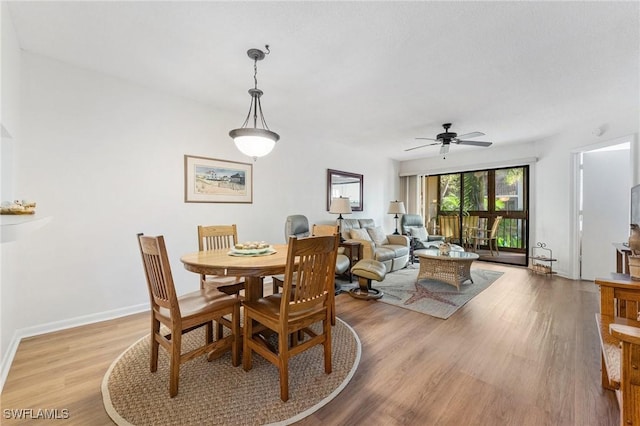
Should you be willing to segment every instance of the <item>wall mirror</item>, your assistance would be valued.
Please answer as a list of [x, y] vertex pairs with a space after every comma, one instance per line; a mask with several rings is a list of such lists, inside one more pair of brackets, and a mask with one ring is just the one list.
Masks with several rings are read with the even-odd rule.
[[329, 211], [332, 198], [341, 197], [349, 197], [352, 211], [363, 211], [363, 175], [335, 170], [328, 169], [327, 174], [327, 211]]

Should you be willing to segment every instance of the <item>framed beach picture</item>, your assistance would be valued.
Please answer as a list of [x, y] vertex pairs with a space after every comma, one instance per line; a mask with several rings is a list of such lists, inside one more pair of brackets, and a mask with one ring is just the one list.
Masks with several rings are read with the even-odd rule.
[[184, 155], [185, 171], [185, 202], [218, 203], [252, 203], [253, 185], [252, 164], [196, 156]]

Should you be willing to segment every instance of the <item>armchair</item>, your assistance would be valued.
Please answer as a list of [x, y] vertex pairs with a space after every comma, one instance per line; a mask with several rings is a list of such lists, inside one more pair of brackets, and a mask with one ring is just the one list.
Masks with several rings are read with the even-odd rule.
[[404, 214], [401, 219], [401, 223], [402, 233], [411, 238], [412, 244], [414, 249], [437, 248], [445, 240], [444, 236], [438, 235], [430, 235], [426, 229], [422, 216], [417, 214]]
[[285, 242], [288, 241], [290, 236], [294, 236], [297, 238], [301, 238], [311, 236], [309, 223], [307, 217], [303, 215], [291, 215], [286, 218], [284, 235], [285, 233]]

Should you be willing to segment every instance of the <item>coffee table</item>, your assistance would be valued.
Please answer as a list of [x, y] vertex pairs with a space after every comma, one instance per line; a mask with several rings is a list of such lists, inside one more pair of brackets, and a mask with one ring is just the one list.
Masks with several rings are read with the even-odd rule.
[[470, 268], [473, 261], [479, 258], [479, 254], [461, 251], [452, 251], [447, 255], [441, 255], [438, 250], [421, 250], [417, 254], [419, 259], [420, 267], [417, 280], [424, 278], [441, 281], [454, 286], [459, 290], [461, 284], [468, 280], [473, 281], [471, 277]]

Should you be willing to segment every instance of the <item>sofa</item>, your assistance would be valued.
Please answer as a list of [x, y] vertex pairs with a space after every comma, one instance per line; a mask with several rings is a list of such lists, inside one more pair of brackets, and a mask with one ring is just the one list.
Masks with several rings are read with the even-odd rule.
[[388, 235], [380, 226], [376, 226], [373, 219], [342, 219], [340, 231], [343, 238], [348, 241], [358, 241], [362, 246], [362, 259], [373, 259], [378, 261], [385, 265], [387, 272], [392, 272], [404, 268], [408, 263], [410, 255], [410, 239], [404, 235]]

